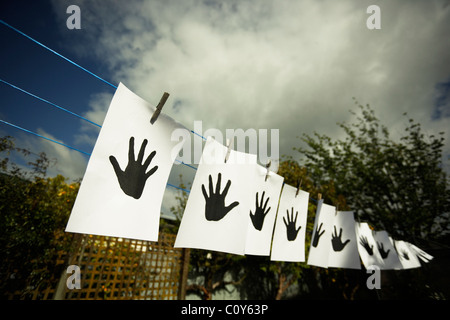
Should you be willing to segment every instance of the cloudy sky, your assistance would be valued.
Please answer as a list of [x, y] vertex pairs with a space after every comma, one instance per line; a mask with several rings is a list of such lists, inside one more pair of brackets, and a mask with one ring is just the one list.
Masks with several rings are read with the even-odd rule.
[[[0, 19], [76, 62], [115, 85], [121, 82], [143, 98], [156, 105], [164, 91], [171, 93], [163, 111], [193, 130], [194, 121], [202, 121], [203, 133], [207, 128], [228, 129], [279, 129], [279, 154], [300, 157], [292, 148], [301, 144], [298, 136], [316, 131], [335, 137], [343, 136], [336, 122], [353, 121], [349, 110], [356, 110], [352, 96], [362, 104], [369, 104], [394, 137], [402, 134], [407, 122], [404, 112], [420, 123], [428, 135], [446, 131], [446, 160], [450, 154], [450, 1], [305, 1], [301, 0], [253, 1], [178, 1], [91, 0], [17, 1], [7, 0], [0, 5]], [[6, 27], [0, 24], [0, 78], [98, 123], [102, 123], [114, 89]], [[99, 131], [97, 127], [27, 96], [0, 82], [0, 119], [52, 138], [87, 152], [91, 152]], [[37, 152], [44, 151], [59, 162], [51, 173], [60, 173], [73, 179], [82, 177], [88, 161], [87, 156], [0, 123], [0, 135], [14, 135], [17, 145], [32, 148]], [[81, 10], [81, 30], [69, 30], [65, 23], [70, 15], [65, 12], [69, 5], [78, 5]], [[366, 11], [370, 5], [379, 5], [382, 29], [370, 31], [365, 22], [372, 15]], [[182, 174], [186, 183], [191, 183], [195, 170], [177, 165], [169, 181], [178, 185], [178, 175]]]

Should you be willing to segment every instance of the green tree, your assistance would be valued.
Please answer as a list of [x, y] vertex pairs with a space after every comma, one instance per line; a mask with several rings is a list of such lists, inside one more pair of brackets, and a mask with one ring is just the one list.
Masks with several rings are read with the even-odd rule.
[[378, 230], [386, 230], [393, 236], [409, 241], [424, 239], [437, 239], [448, 233], [450, 225], [450, 191], [448, 177], [443, 169], [442, 156], [444, 143], [443, 132], [439, 133], [439, 137], [423, 134], [420, 124], [409, 118], [404, 135], [397, 140], [391, 138], [387, 128], [382, 125], [369, 105], [359, 105], [360, 112], [355, 123], [351, 124], [343, 123], [339, 124], [346, 134], [345, 139], [336, 139], [316, 133], [312, 136], [304, 135], [302, 140], [306, 142], [307, 148], [296, 148], [305, 157], [304, 166], [308, 168], [311, 179], [317, 187], [329, 183], [335, 186], [337, 194], [343, 195], [350, 207], [360, 219], [368, 221]]
[[[346, 135], [343, 139], [334, 139], [328, 136], [316, 133], [312, 136], [306, 135], [302, 136], [307, 147], [295, 148], [303, 155], [302, 164], [308, 168], [309, 175], [317, 188], [330, 182], [334, 185], [337, 193], [345, 197], [349, 209], [355, 211], [357, 218], [368, 222], [377, 230], [386, 230], [393, 238], [409, 241], [424, 249], [441, 248], [436, 253], [440, 255], [448, 253], [448, 242], [450, 222], [450, 196], [449, 179], [444, 169], [443, 156], [444, 137], [442, 132], [437, 136], [425, 134], [418, 123], [404, 115], [406, 124], [403, 135], [396, 139], [391, 138], [387, 127], [382, 125], [369, 105], [364, 106], [355, 101], [360, 113], [351, 112], [357, 117], [355, 123], [338, 123]], [[382, 296], [393, 298], [434, 298], [444, 296], [448, 286], [442, 281], [435, 281], [436, 277], [445, 277], [444, 271], [446, 267], [440, 264], [437, 258], [429, 264], [425, 264], [421, 268], [409, 270], [383, 272], [386, 283], [381, 290]], [[342, 281], [342, 276], [350, 275], [349, 270], [342, 270], [335, 282], [347, 287], [346, 297], [350, 297], [356, 293], [348, 284], [355, 276]]]

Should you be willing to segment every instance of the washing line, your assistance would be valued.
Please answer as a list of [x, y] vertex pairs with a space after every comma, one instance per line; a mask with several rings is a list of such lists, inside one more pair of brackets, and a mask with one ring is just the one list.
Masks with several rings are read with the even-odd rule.
[[73, 112], [54, 103], [42, 98], [23, 89], [6, 81], [2, 79], [0, 79], [0, 83], [1, 82], [28, 95], [39, 100], [59, 109], [70, 114], [90, 123], [98, 127], [102, 126], [84, 117]]
[[6, 121], [0, 119], [0, 122], [15, 128], [34, 135], [44, 139], [63, 146], [68, 148], [79, 152], [88, 156], [92, 155], [91, 154], [87, 152], [81, 150], [71, 146], [58, 141], [44, 136], [29, 130], [13, 124]]
[[[0, 79], [0, 83], [1, 82], [8, 85], [13, 88], [31, 96], [32, 97], [37, 99], [61, 110], [79, 118], [88, 122], [96, 126], [101, 128], [101, 125], [98, 124], [84, 117], [73, 112], [54, 103], [42, 98], [23, 89], [6, 81], [2, 79]], [[187, 164], [182, 161], [176, 159], [178, 162], [195, 170], [197, 170], [197, 168], [188, 164]], [[38, 134], [32, 132], [14, 125], [10, 124], [12, 126], [22, 129], [22, 130], [39, 136]], [[80, 150], [79, 150], [73, 147], [69, 146], [69, 148], [79, 151], [85, 154], [89, 155], [91, 155], [85, 152]], [[191, 132], [203, 138], [202, 136], [198, 134], [191, 130]], [[54, 142], [53, 140], [45, 137], [41, 137]], [[2, 122], [6, 123], [5, 121]]]

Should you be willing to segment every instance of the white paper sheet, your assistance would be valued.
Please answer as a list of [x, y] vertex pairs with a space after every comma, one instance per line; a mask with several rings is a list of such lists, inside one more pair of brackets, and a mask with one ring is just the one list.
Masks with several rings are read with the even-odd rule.
[[324, 203], [324, 200], [319, 200], [317, 206], [313, 233], [308, 258], [307, 264], [327, 268], [328, 266], [328, 262], [329, 252], [331, 248], [331, 237], [336, 211], [335, 207]]
[[419, 261], [416, 255], [412, 249], [411, 250], [410, 245], [408, 242], [400, 240], [394, 240], [394, 244], [401, 262], [403, 269], [406, 269], [417, 268], [421, 266]]
[[299, 190], [297, 197], [296, 194], [297, 189], [288, 185], [284, 185], [280, 199], [272, 245], [271, 260], [278, 261], [301, 262], [305, 261], [305, 238], [309, 193]]
[[338, 211], [335, 218], [333, 229], [331, 236], [331, 248], [329, 252], [328, 267], [356, 269], [361, 269], [361, 264], [357, 245], [354, 216], [352, 211]]
[[[232, 150], [228, 161], [224, 163], [227, 148], [216, 141], [208, 137], [193, 183], [174, 246], [218, 251], [243, 255], [245, 251], [249, 214], [248, 208], [254, 203], [253, 194], [253, 182], [257, 173], [256, 160], [256, 155], [247, 154]], [[220, 184], [218, 184], [220, 174]]]
[[401, 269], [402, 267], [401, 263], [399, 259], [396, 251], [393, 245], [393, 242], [386, 231], [376, 231], [373, 236], [375, 241], [377, 245], [377, 250], [382, 258], [384, 263], [380, 266], [380, 269], [384, 270]]
[[265, 256], [270, 256], [272, 238], [277, 210], [284, 178], [271, 171], [266, 181], [267, 168], [255, 164], [257, 172], [253, 184], [253, 189], [251, 206], [248, 210], [248, 227], [246, 243], [245, 254]]
[[373, 232], [372, 231], [367, 223], [355, 223], [358, 249], [360, 256], [361, 260], [366, 268], [373, 265], [377, 266], [381, 269], [384, 263], [379, 251], [378, 251], [376, 242], [373, 236]]
[[183, 145], [177, 141], [171, 141], [171, 135], [174, 130], [183, 126], [162, 113], [154, 124], [150, 124], [150, 120], [154, 112], [155, 108], [129, 90], [121, 83], [118, 87], [109, 108], [91, 156], [66, 228], [68, 232], [102, 235], [129, 238], [152, 241], [158, 241], [158, 235], [161, 204], [172, 165], [175, 157]]

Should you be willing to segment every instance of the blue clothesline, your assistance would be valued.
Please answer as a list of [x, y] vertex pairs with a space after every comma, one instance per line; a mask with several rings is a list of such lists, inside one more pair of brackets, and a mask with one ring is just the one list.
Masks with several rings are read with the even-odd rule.
[[88, 156], [92, 155], [91, 154], [76, 148], [58, 141], [44, 136], [29, 130], [16, 125], [10, 123], [0, 119], [0, 122], [6, 124], [15, 128], [34, 135], [44, 139], [63, 146], [79, 152], [84, 154]]
[[[30, 134], [37, 136], [41, 138], [60, 145], [79, 152], [85, 155], [90, 156], [91, 156], [91, 153], [89, 153], [71, 146], [58, 141], [44, 136], [35, 132], [29, 130], [13, 124], [6, 121], [0, 119], [1, 124], [2, 123], [10, 126], [23, 131]], [[169, 183], [167, 183], [167, 185], [185, 192], [190, 193], [190, 191], [186, 189], [179, 187]], [[198, 169], [185, 163], [179, 160], [175, 159], [175, 161], [177, 161], [180, 163], [190, 167], [196, 170]]]
[[[0, 23], [6, 26], [16, 32], [32, 41], [37, 44], [84, 71], [98, 79], [107, 84], [115, 89], [118, 87], [102, 78], [85, 68], [48, 47], [14, 27], [10, 25], [4, 21], [0, 19]], [[75, 113], [52, 102], [27, 91], [0, 78], [0, 82], [1, 82], [13, 88], [31, 96], [37, 99], [63, 111], [68, 113], [92, 124], [98, 127], [102, 126], [82, 116]], [[92, 154], [69, 145], [65, 144], [54, 139], [49, 138], [37, 133], [21, 127], [0, 119], [0, 122], [15, 128], [49, 141], [79, 152], [90, 157]], [[181, 190], [188, 193], [191, 191], [176, 186], [169, 183], [167, 185]], [[175, 159], [179, 162], [184, 165], [196, 170], [195, 167], [187, 164], [182, 161]], [[191, 132], [199, 136], [205, 140], [205, 138], [192, 130]]]
[[[109, 82], [78, 64], [50, 48], [19, 30], [0, 19], [0, 23], [23, 36], [24, 36], [35, 43], [51, 52], [84, 71], [91, 75], [107, 84], [117, 90], [117, 86]], [[50, 102], [36, 96], [23, 90], [16, 87], [18, 89], [22, 91], [43, 101], [53, 105], [65, 111], [73, 114], [73, 113]], [[192, 130], [189, 130], [193, 133], [197, 135], [206, 141], [206, 138]], [[85, 120], [90, 122], [95, 125], [100, 126], [100, 125], [94, 123], [78, 115], [74, 114], [78, 117], [82, 118]], [[6, 82], [7, 81], [1, 80], [5, 83], [14, 87], [13, 85]]]
[[73, 112], [54, 103], [40, 97], [25, 90], [6, 81], [2, 79], [0, 79], [0, 83], [1, 82], [10, 86], [11, 87], [31, 96], [52, 106], [57, 108], [70, 114], [77, 117], [82, 119], [98, 127], [102, 126], [84, 117]]
[[[23, 89], [4, 80], [0, 78], [0, 82], [8, 85], [13, 88], [31, 96], [50, 105], [68, 113], [72, 115], [82, 119], [92, 124], [101, 128], [102, 126], [88, 119], [73, 112], [54, 103], [42, 98]], [[3, 123], [7, 124], [16, 128], [35, 135], [50, 141], [66, 146], [71, 149], [78, 151], [89, 156], [92, 155], [91, 154], [71, 146], [60, 143], [55, 140], [48, 138], [23, 128], [2, 120]], [[175, 159], [180, 163], [193, 169], [196, 170], [197, 168], [188, 164], [187, 164], [182, 161]], [[202, 136], [198, 134], [191, 130], [191, 132], [203, 138]]]

